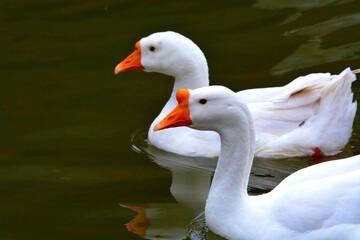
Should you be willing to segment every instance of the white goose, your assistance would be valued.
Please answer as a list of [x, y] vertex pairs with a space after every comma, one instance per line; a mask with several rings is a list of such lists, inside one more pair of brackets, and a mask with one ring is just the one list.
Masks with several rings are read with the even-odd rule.
[[[353, 121], [355, 116], [357, 104], [352, 99], [351, 83], [357, 79], [351, 69], [346, 69], [339, 75], [331, 75], [327, 73], [319, 73], [297, 78], [290, 83], [282, 87], [274, 87], [241, 91], [236, 93], [238, 97], [248, 104], [254, 120], [256, 137], [255, 153], [256, 157], [266, 157], [277, 158], [318, 154], [333, 155], [341, 151], [351, 137]], [[207, 60], [201, 50], [189, 39], [175, 32], [163, 32], [150, 35], [136, 43], [134, 52], [114, 68], [116, 73], [131, 70], [140, 69], [151, 72], [158, 72], [175, 77], [173, 91], [168, 101], [156, 119], [152, 123], [148, 133], [150, 143], [161, 149], [183, 155], [192, 156], [215, 157], [219, 155], [220, 143], [218, 134], [212, 131], [200, 131], [185, 127], [174, 129], [169, 129], [159, 132], [153, 132], [154, 124], [167, 115], [176, 105], [175, 95], [177, 90], [181, 88], [195, 89], [209, 85]]]
[[205, 209], [205, 216], [207, 224], [212, 231], [228, 239], [360, 239], [360, 155], [345, 159], [322, 163], [299, 170], [283, 180], [278, 186], [269, 193], [257, 196], [248, 196], [247, 191], [247, 186], [254, 155], [255, 145], [255, 131], [251, 114], [247, 106], [239, 100], [235, 93], [224, 87], [212, 86], [194, 90], [180, 89], [177, 94], [178, 106], [161, 121], [154, 126], [154, 131], [179, 126], [190, 126], [199, 130], [211, 130], [219, 133], [221, 140], [221, 150]]

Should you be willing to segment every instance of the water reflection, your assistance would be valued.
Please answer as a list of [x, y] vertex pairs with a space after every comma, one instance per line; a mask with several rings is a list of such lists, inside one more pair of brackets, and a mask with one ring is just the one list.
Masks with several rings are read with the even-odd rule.
[[360, 41], [330, 48], [324, 50], [322, 46], [321, 40], [317, 39], [312, 40], [302, 44], [290, 55], [280, 62], [275, 66], [271, 69], [272, 73], [277, 74], [282, 74], [291, 71], [315, 66], [327, 63], [330, 63], [339, 61], [342, 59], [355, 60], [360, 59], [360, 55], [356, 53], [360, 51]]
[[294, 0], [290, 1], [286, 0], [271, 0], [273, 1], [265, 0], [257, 0], [255, 4], [253, 6], [258, 8], [269, 9], [278, 9], [295, 8], [301, 11], [329, 6], [334, 6], [352, 2], [353, 0]]
[[317, 66], [323, 64], [337, 62], [344, 59], [351, 60], [356, 60], [360, 59], [360, 41], [356, 41], [352, 42], [347, 39], [342, 44], [326, 48], [324, 48], [323, 40], [321, 38], [325, 36], [358, 24], [360, 23], [360, 13], [355, 13], [351, 14], [343, 15], [333, 17], [327, 20], [299, 28], [287, 31], [282, 35], [288, 37], [296, 36], [307, 37], [308, 40], [299, 45], [295, 51], [277, 64], [270, 71], [275, 74], [282, 74], [294, 70], [307, 68]]
[[[253, 7], [257, 8], [270, 10], [279, 9], [295, 9], [298, 11], [292, 14], [282, 21], [279, 25], [283, 25], [291, 23], [297, 20], [303, 16], [303, 12], [314, 9], [322, 8], [326, 7], [337, 6], [352, 2], [355, 0], [294, 0], [290, 1], [284, 0], [275, 0], [271, 1], [265, 0], [257, 0], [253, 6]], [[337, 25], [339, 22], [334, 22], [336, 23], [332, 25]]]
[[[166, 152], [149, 145], [146, 140], [147, 131], [140, 130], [135, 132], [132, 138], [133, 149], [141, 154], [147, 155], [150, 159], [161, 167], [170, 170], [172, 175], [172, 180], [170, 188], [170, 192], [176, 201], [176, 203], [145, 203], [139, 204], [121, 203], [121, 206], [135, 211], [138, 215], [128, 223], [126, 225], [128, 230], [146, 239], [185, 239], [188, 235], [188, 231], [189, 223], [193, 223], [190, 227], [193, 233], [200, 235], [206, 226], [202, 222], [204, 217], [200, 217], [197, 221], [191, 221], [203, 212], [211, 183], [213, 174], [216, 167], [217, 159], [211, 158], [187, 157]], [[255, 158], [249, 183], [249, 193], [255, 195], [270, 191], [282, 180], [287, 176], [297, 170], [316, 163], [315, 159], [307, 158], [273, 159], [265, 159]], [[350, 155], [352, 155], [351, 151], [344, 151], [341, 156], [329, 157], [324, 160], [329, 160]], [[216, 235], [208, 233], [205, 239], [217, 239]]]
[[360, 13], [353, 13], [355, 14], [350, 14], [332, 17], [331, 19], [327, 20], [321, 22], [306, 26], [293, 30], [285, 32], [283, 35], [286, 36], [298, 36], [317, 37], [321, 37], [336, 31], [359, 24], [360, 22]]

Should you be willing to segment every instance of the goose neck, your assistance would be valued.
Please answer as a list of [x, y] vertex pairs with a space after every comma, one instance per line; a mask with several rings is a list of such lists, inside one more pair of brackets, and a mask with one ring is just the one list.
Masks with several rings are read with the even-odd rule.
[[249, 118], [244, 121], [234, 121], [237, 127], [232, 127], [221, 129], [219, 132], [221, 140], [221, 148], [216, 170], [215, 173], [207, 202], [206, 210], [209, 215], [218, 216], [222, 215], [223, 216], [232, 216], [235, 209], [242, 209], [242, 206], [246, 206], [248, 197], [247, 190], [248, 182], [254, 154], [254, 148], [255, 136], [250, 113], [249, 114]]
[[181, 88], [185, 88], [194, 89], [209, 86], [209, 84], [208, 69], [206, 65], [205, 66], [199, 67], [193, 67], [191, 70], [182, 72], [179, 74], [174, 75], [175, 79], [174, 84], [172, 95], [175, 96], [177, 91]]

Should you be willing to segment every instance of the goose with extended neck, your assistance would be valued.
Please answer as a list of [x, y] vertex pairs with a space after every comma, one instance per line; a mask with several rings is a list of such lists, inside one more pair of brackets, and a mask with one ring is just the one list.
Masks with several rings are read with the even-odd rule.
[[235, 93], [225, 87], [213, 86], [192, 90], [180, 89], [177, 93], [178, 106], [162, 120], [154, 126], [154, 131], [181, 126], [188, 126], [200, 130], [211, 130], [219, 133], [221, 140], [221, 149], [217, 166], [205, 208], [205, 216], [207, 224], [212, 231], [228, 239], [360, 239], [360, 155], [349, 158], [322, 163], [299, 170], [283, 180], [280, 184], [269, 193], [257, 196], [248, 196], [247, 187], [255, 149], [255, 131], [251, 114], [247, 106], [239, 100]]
[[[285, 86], [246, 90], [235, 93], [248, 105], [253, 116], [256, 140], [255, 147], [255, 156], [264, 157], [278, 158], [294, 156], [303, 156], [316, 154], [333, 155], [341, 151], [347, 143], [352, 134], [352, 127], [357, 105], [353, 100], [351, 85], [356, 79], [355, 75], [350, 69], [346, 69], [339, 75], [331, 75], [327, 73], [310, 74], [306, 76], [297, 78]], [[212, 131], [200, 131], [185, 127], [165, 130], [160, 132], [153, 132], [153, 126], [176, 106], [175, 94], [178, 89], [183, 88], [195, 89], [209, 85], [208, 68], [206, 58], [198, 46], [189, 39], [175, 32], [162, 32], [150, 35], [136, 43], [135, 52], [115, 67], [115, 73], [131, 70], [142, 69], [148, 72], [158, 72], [175, 77], [174, 86], [170, 98], [158, 116], [151, 125], [148, 134], [150, 143], [161, 149], [183, 155], [194, 156], [214, 157], [218, 156], [220, 148], [220, 142], [218, 134]]]

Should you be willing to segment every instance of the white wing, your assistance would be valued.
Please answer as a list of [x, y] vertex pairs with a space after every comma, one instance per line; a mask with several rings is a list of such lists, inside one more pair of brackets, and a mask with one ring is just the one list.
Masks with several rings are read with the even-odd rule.
[[355, 157], [328, 162], [312, 166], [298, 171], [286, 178], [272, 191], [268, 194], [265, 194], [263, 199], [269, 208], [273, 217], [273, 222], [279, 227], [285, 228], [295, 232], [306, 239], [319, 239], [343, 239], [348, 236], [350, 230], [353, 236], [359, 236], [360, 232], [360, 155]]
[[351, 136], [352, 126], [356, 111], [357, 105], [353, 100], [353, 94], [351, 91], [351, 83], [356, 80], [354, 73], [348, 68], [339, 75], [321, 74], [311, 74], [307, 76], [298, 78], [284, 87], [276, 88], [256, 89], [239, 92], [237, 94], [243, 101], [247, 102], [254, 120], [256, 135], [256, 156], [261, 157], [278, 157], [302, 155], [311, 155], [314, 149], [319, 148], [325, 155], [332, 155], [338, 153], [346, 144]]

